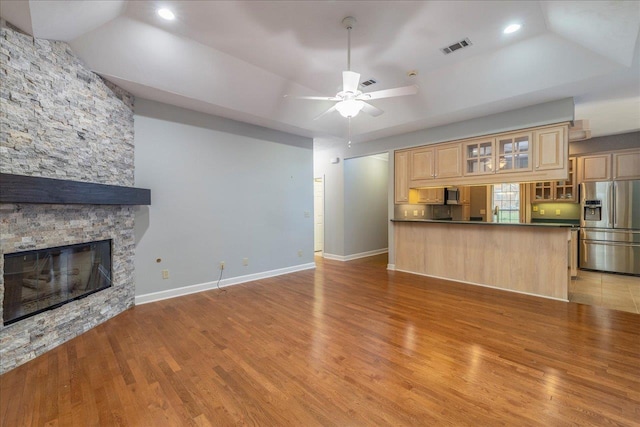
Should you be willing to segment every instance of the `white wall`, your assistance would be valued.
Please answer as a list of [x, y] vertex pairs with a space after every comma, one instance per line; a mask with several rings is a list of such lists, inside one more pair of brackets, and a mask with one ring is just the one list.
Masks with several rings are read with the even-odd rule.
[[[145, 100], [137, 99], [135, 107], [135, 186], [151, 189], [152, 206], [138, 209], [135, 226], [136, 238], [136, 297], [159, 292], [172, 291], [158, 298], [178, 294], [181, 288], [215, 282], [219, 276], [219, 261], [226, 261], [222, 283], [234, 283], [232, 279], [313, 267], [313, 153], [310, 139]], [[163, 269], [169, 270], [169, 279], [161, 279]], [[242, 266], [243, 258], [249, 258], [248, 266]]]
[[347, 257], [370, 252], [387, 250], [388, 241], [388, 193], [387, 189], [388, 175], [388, 156], [385, 152], [383, 155], [368, 156], [348, 159], [344, 162], [344, 188], [345, 205], [344, 222], [345, 226], [344, 239], [344, 252]]

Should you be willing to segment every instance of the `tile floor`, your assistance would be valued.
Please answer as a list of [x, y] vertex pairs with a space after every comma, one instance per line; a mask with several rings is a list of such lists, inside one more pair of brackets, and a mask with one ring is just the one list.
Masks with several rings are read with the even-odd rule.
[[622, 311], [636, 313], [640, 313], [640, 277], [595, 272], [591, 271], [579, 270], [578, 277], [571, 280], [569, 291], [569, 301], [579, 303], [597, 306], [601, 306]]

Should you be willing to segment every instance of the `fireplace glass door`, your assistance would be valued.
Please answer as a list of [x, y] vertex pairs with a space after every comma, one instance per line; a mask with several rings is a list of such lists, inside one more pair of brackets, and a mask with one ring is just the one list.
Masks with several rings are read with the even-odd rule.
[[82, 244], [9, 254], [4, 255], [4, 285], [3, 320], [6, 325], [85, 296], [111, 286], [111, 239]]

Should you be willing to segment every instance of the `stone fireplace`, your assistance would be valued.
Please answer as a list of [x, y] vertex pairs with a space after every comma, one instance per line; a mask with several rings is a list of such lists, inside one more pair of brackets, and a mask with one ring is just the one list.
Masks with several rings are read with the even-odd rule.
[[[133, 96], [92, 73], [73, 53], [66, 43], [31, 38], [3, 21], [0, 25], [0, 73], [4, 76], [0, 86], [0, 173], [32, 177], [53, 178], [77, 182], [133, 187], [134, 180]], [[43, 311], [35, 310], [34, 315], [14, 321], [4, 321], [0, 327], [0, 373], [7, 371], [86, 331], [134, 305], [134, 207], [123, 204], [76, 203], [72, 204], [46, 202], [10, 203], [0, 203], [0, 306], [16, 310], [9, 300], [5, 304], [7, 280], [2, 278], [14, 268], [12, 254], [78, 245], [99, 241], [109, 241], [111, 255], [110, 285], [99, 291]], [[74, 271], [44, 265], [34, 267], [36, 271], [20, 276], [21, 290], [27, 296], [29, 286], [38, 287], [34, 279], [48, 279], [50, 294], [59, 293], [62, 274], [76, 276]], [[7, 188], [0, 179], [0, 197]], [[67, 278], [67, 286], [75, 277]], [[60, 282], [53, 282], [57, 274]]]

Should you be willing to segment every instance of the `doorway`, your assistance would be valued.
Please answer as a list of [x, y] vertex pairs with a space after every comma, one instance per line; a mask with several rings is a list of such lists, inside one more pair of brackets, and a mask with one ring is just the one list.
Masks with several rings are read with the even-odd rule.
[[324, 177], [316, 177], [314, 180], [314, 252], [320, 256], [324, 250]]

